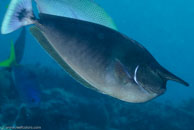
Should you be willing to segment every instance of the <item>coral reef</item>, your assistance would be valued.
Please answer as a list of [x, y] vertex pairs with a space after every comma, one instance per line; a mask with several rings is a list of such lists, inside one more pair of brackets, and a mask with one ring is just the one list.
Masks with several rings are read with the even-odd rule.
[[161, 103], [153, 101], [142, 104], [134, 104], [123, 102], [105, 95], [93, 91], [82, 86], [61, 70], [61, 71], [38, 65], [35, 66], [29, 65], [28, 68], [34, 71], [41, 86], [41, 101], [38, 107], [21, 106], [21, 102], [18, 97], [18, 94], [14, 90], [10, 72], [6, 70], [0, 70], [0, 126], [13, 126], [14, 121], [16, 126], [40, 126], [44, 130], [80, 130], [78, 129], [87, 130], [140, 130], [144, 129], [155, 130], [165, 130], [169, 129], [184, 130], [194, 130], [194, 104], [193, 106], [194, 99], [190, 99], [175, 107], [171, 104]]

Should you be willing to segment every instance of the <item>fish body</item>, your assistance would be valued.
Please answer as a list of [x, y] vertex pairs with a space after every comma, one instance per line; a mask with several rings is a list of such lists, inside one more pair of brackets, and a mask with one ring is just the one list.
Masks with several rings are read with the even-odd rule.
[[[135, 70], [139, 65], [139, 68], [143, 67], [150, 64], [157, 64], [154, 58], [148, 53], [146, 49], [141, 46], [135, 41], [130, 39], [118, 32], [93, 23], [85, 22], [80, 21], [72, 19], [41, 14], [39, 23], [37, 25], [56, 52], [73, 71], [78, 75], [85, 81], [97, 90], [105, 94], [107, 94], [122, 100], [130, 102], [143, 102], [152, 99], [158, 95], [153, 92], [149, 92], [144, 88], [136, 83], [134, 79], [135, 75]], [[159, 93], [161, 94], [165, 91], [165, 86], [155, 86], [158, 87], [163, 87]], [[124, 73], [123, 76], [119, 74]]]
[[[51, 15], [40, 13], [39, 15], [39, 19], [34, 18], [29, 0], [25, 5], [17, 6], [22, 8], [15, 8], [11, 2], [10, 8], [14, 8], [20, 14], [24, 12], [20, 9], [25, 8], [27, 13], [22, 20], [19, 19], [13, 15], [11, 20], [7, 21], [9, 14], [14, 14], [13, 11], [8, 11], [3, 25], [5, 25], [2, 29], [3, 32], [8, 33], [22, 26], [30, 24], [34, 24], [35, 26], [31, 28], [31, 33], [43, 47], [70, 75], [85, 86], [124, 101], [136, 103], [145, 102], [150, 100], [164, 93], [166, 89], [166, 84], [167, 80], [174, 80], [188, 86], [186, 82], [164, 69], [144, 47], [135, 41], [115, 30], [95, 23], [64, 17]], [[16, 27], [9, 26], [11, 22], [19, 23]], [[21, 5], [18, 0], [18, 5]]]

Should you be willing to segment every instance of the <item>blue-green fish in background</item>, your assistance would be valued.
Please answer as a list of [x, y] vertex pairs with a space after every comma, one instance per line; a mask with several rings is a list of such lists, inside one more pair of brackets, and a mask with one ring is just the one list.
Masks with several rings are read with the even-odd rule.
[[159, 64], [155, 59], [142, 45], [117, 31], [109, 27], [95, 23], [72, 18], [47, 14], [39, 12], [39, 19], [34, 16], [33, 13], [32, 2], [29, 0], [12, 0], [10, 4], [4, 19], [1, 30], [3, 34], [9, 33], [23, 26], [33, 24], [34, 26], [30, 29], [32, 34], [43, 47], [63, 68], [66, 71], [75, 79], [85, 86], [93, 89], [101, 93], [106, 94], [124, 101], [136, 103], [145, 102], [157, 97], [164, 93], [166, 89], [166, 84], [168, 80], [173, 80], [188, 86], [190, 85], [183, 80], [168, 71]]
[[39, 105], [40, 101], [40, 96], [39, 85], [36, 78], [36, 75], [26, 67], [22, 65], [19, 64], [23, 58], [25, 46], [26, 31], [27, 30], [23, 29], [20, 35], [16, 41], [15, 44], [12, 41], [11, 44], [11, 49], [9, 59], [6, 60], [2, 62], [0, 62], [0, 67], [2, 67], [10, 70], [12, 75], [12, 78], [14, 85], [15, 88], [20, 97], [20, 100], [28, 107], [36, 107]]

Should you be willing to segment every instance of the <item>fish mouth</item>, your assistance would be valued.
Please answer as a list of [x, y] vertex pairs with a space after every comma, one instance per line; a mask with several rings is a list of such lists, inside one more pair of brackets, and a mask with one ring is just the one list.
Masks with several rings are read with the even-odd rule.
[[164, 88], [156, 87], [157, 86], [154, 87], [155, 86], [143, 85], [137, 81], [137, 83], [136, 83], [140, 89], [144, 92], [148, 94], [157, 94], [158, 96], [163, 94], [164, 92], [165, 94], [166, 88]]
[[166, 90], [165, 88], [161, 88], [157, 89], [157, 86], [155, 90], [155, 87], [153, 90], [153, 87], [144, 87], [145, 90], [151, 94], [152, 93], [158, 94], [159, 95], [163, 94]]

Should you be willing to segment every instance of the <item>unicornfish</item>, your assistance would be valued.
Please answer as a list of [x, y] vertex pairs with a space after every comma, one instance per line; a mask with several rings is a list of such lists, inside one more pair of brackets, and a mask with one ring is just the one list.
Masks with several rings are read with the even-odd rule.
[[30, 0], [12, 0], [7, 11], [2, 25], [1, 32], [5, 34], [12, 32], [21, 27], [27, 25], [35, 25], [30, 28], [32, 34], [41, 45], [60, 65], [67, 72], [75, 79], [83, 85], [94, 90], [99, 92], [127, 102], [137, 103], [146, 102], [157, 97], [166, 91], [166, 84], [169, 79], [180, 83], [186, 86], [190, 86], [188, 83], [168, 71], [158, 63], [154, 57], [150, 54], [146, 48], [136, 41], [121, 33], [111, 28], [95, 23], [72, 18], [48, 14], [39, 12], [39, 18], [36, 18], [33, 14], [32, 4]]

